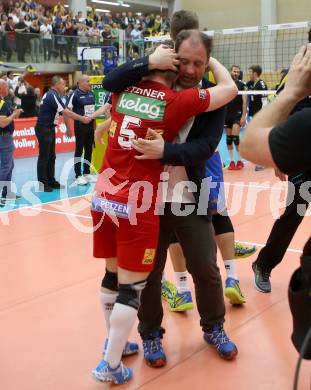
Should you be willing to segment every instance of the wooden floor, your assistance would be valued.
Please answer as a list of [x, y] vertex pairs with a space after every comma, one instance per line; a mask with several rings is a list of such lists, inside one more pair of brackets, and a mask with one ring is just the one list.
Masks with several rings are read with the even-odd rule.
[[[0, 213], [0, 390], [98, 390], [112, 386], [94, 381], [90, 373], [101, 357], [101, 350], [105, 335], [104, 321], [98, 297], [99, 285], [104, 272], [104, 262], [92, 258], [92, 245], [89, 212], [89, 195], [64, 201], [57, 201], [41, 206]], [[136, 389], [151, 389], [272, 390], [286, 390], [292, 388], [294, 371], [297, 355], [290, 341], [292, 324], [287, 299], [287, 288], [290, 276], [298, 265], [301, 248], [310, 234], [311, 220], [309, 215], [304, 220], [290, 246], [282, 263], [272, 274], [272, 294], [261, 294], [254, 289], [251, 264], [255, 257], [237, 261], [241, 287], [248, 300], [243, 308], [232, 307], [226, 302], [227, 311], [225, 328], [240, 350], [237, 359], [232, 362], [223, 361], [203, 340], [197, 310], [182, 314], [168, 312], [165, 302], [164, 326], [166, 330], [164, 345], [168, 360], [167, 366], [159, 369], [148, 368], [144, 362], [142, 350], [136, 357], [127, 358], [127, 364], [134, 369], [134, 380], [121, 388]], [[277, 189], [269, 189], [275, 181], [271, 169], [255, 173], [253, 165], [249, 164], [242, 172], [226, 172], [225, 181], [229, 183], [228, 206], [234, 214], [232, 218], [238, 240], [263, 245], [273, 223], [268, 200], [276, 197]], [[299, 389], [310, 389], [311, 362], [303, 361]], [[241, 191], [241, 210], [236, 211], [231, 203], [233, 190], [235, 199]], [[254, 208], [250, 207], [248, 198], [254, 197], [253, 190], [261, 190]], [[135, 328], [132, 332], [131, 340], [140, 342]], [[168, 261], [166, 277], [174, 276]], [[219, 264], [224, 277], [222, 261], [219, 256]]]

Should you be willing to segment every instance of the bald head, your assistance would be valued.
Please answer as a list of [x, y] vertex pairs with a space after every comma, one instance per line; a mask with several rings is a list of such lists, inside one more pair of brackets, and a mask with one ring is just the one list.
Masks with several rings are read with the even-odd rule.
[[0, 96], [2, 97], [6, 97], [8, 94], [8, 86], [6, 81], [2, 79], [0, 79]]
[[85, 92], [87, 92], [91, 90], [90, 81], [90, 77], [87, 75], [83, 75], [78, 79], [78, 83], [79, 89], [80, 89]]

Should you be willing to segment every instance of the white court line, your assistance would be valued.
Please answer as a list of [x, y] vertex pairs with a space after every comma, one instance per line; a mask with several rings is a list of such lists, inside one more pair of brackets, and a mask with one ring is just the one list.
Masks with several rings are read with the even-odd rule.
[[7, 213], [16, 212], [22, 209], [34, 209], [32, 208], [40, 209], [40, 210], [42, 209], [36, 206], [44, 206], [50, 204], [58, 203], [59, 202], [63, 202], [71, 199], [75, 199], [83, 197], [87, 197], [87, 196], [92, 194], [92, 192], [89, 193], [81, 195], [71, 196], [61, 199], [53, 200], [54, 201], [43, 202], [32, 205], [26, 205], [12, 209], [8, 210], [1, 210], [0, 213]]
[[[61, 202], [71, 199], [75, 199], [79, 198], [86, 197], [92, 194], [92, 192], [91, 192], [81, 195], [72, 196], [64, 198], [46, 202], [42, 202], [32, 205], [27, 205], [8, 210], [0, 210], [0, 213], [7, 213], [16, 212], [22, 209], [26, 209], [30, 208], [31, 209], [38, 206], [42, 206]], [[267, 186], [248, 184], [237, 182], [224, 182], [225, 187], [226, 186], [235, 186], [242, 187], [257, 188], [266, 189], [279, 190], [279, 189], [273, 186]]]
[[287, 190], [287, 186], [285, 186], [285, 184], [283, 189], [281, 185], [279, 187], [275, 187], [275, 184], [279, 183], [277, 182], [272, 186], [256, 185], [252, 184], [248, 184], [236, 182], [233, 183], [229, 182], [224, 182], [224, 185], [227, 186], [245, 187], [251, 188], [266, 189], [277, 190], [278, 192], [281, 186], [281, 189]]
[[[237, 240], [241, 243], [248, 245], [254, 245], [259, 247], [263, 247], [266, 245], [264, 244], [249, 242], [248, 242]], [[288, 248], [287, 251], [295, 253], [297, 253], [301, 254], [302, 252], [302, 250], [292, 249], [293, 248]]]
[[[36, 207], [32, 208], [35, 209], [50, 213], [53, 213], [63, 215], [74, 216], [87, 219], [91, 219], [93, 217], [77, 214], [64, 212], [51, 210], [45, 209], [34, 208]], [[243, 241], [237, 240], [241, 243], [248, 245], [254, 245], [259, 247], [263, 247], [266, 245], [264, 244]], [[302, 250], [292, 249], [294, 248], [288, 248], [287, 251], [301, 254], [302, 252]]]
[[59, 211], [47, 209], [45, 209], [37, 207], [33, 207], [30, 209], [37, 210], [49, 213], [59, 214], [63, 215], [76, 217], [88, 219], [92, 219], [92, 217], [91, 216], [87, 216], [79, 214], [77, 214], [66, 212]]

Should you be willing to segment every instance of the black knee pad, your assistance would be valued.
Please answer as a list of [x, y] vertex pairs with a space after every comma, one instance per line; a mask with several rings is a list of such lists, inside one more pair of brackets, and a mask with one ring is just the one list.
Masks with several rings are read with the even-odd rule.
[[234, 229], [230, 218], [226, 215], [222, 215], [217, 213], [217, 214], [212, 215], [212, 221], [216, 236], [222, 234], [233, 232], [234, 232]]
[[107, 270], [106, 271], [104, 278], [102, 280], [101, 287], [105, 288], [112, 291], [118, 291], [118, 280], [117, 273], [111, 272]]
[[226, 138], [226, 144], [230, 146], [231, 144], [232, 146], [233, 141], [233, 137], [235, 137], [231, 135], [227, 135]]
[[232, 135], [233, 142], [237, 147], [240, 143], [240, 137], [238, 135], [234, 135], [233, 137]]
[[138, 283], [128, 284], [119, 284], [119, 293], [116, 302], [124, 305], [129, 306], [137, 310], [139, 310], [138, 309], [140, 305], [140, 300], [141, 292], [144, 288], [146, 284], [146, 281], [136, 282]]

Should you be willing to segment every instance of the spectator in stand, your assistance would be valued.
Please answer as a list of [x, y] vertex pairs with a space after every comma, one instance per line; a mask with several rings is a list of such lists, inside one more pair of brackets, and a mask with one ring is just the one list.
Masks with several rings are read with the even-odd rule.
[[121, 28], [125, 30], [125, 28], [126, 30], [129, 24], [128, 19], [126, 13], [127, 12], [122, 12], [121, 21]]
[[6, 49], [6, 43], [5, 28], [7, 21], [7, 15], [3, 13], [2, 12], [0, 19], [0, 57], [2, 57], [3, 53]]
[[106, 24], [102, 33], [103, 42], [103, 46], [110, 46], [112, 43], [112, 38], [111, 29], [110, 25]]
[[136, 20], [133, 16], [132, 12], [128, 12], [127, 21], [128, 19], [128, 24], [132, 24], [135, 25], [136, 21]]
[[[76, 48], [76, 44], [77, 40], [72, 37], [78, 36], [77, 35], [77, 29], [78, 27], [76, 23], [69, 14], [65, 22], [65, 31], [64, 36], [65, 34], [67, 42], [67, 47], [68, 51], [72, 56], [73, 52], [73, 48]], [[74, 54], [76, 51], [75, 49], [75, 51]]]
[[70, 63], [69, 58], [69, 54], [67, 46], [67, 41], [65, 35], [64, 36], [65, 30], [65, 24], [62, 22], [60, 25], [55, 31], [57, 35], [56, 37], [56, 41], [55, 41], [59, 50], [60, 57], [61, 63], [64, 63], [65, 62], [63, 57], [65, 53], [66, 59], [66, 63]]
[[100, 42], [101, 33], [95, 22], [93, 22], [92, 27], [89, 29], [88, 33], [90, 46], [97, 46], [101, 43]]
[[160, 15], [156, 15], [156, 17], [154, 23], [153, 33], [157, 34], [160, 33], [161, 30], [162, 20]]
[[94, 20], [92, 16], [92, 14], [93, 13], [89, 12], [87, 13], [87, 17], [85, 21], [86, 26], [90, 28], [90, 26], [91, 28]]
[[119, 29], [116, 22], [113, 22], [112, 24], [111, 33], [112, 45], [116, 47], [118, 51], [119, 45]]
[[169, 32], [170, 30], [170, 21], [168, 17], [167, 16], [163, 16], [162, 21], [162, 28], [164, 32]]
[[14, 27], [16, 34], [16, 42], [17, 58], [18, 62], [25, 62], [25, 57], [26, 49], [28, 45], [28, 36], [24, 34], [28, 32], [28, 28], [24, 20], [24, 16], [19, 16], [19, 21]]
[[19, 18], [20, 12], [18, 8], [12, 8], [14, 9], [10, 12], [9, 13], [9, 17], [12, 17], [13, 23], [14, 25], [18, 23], [19, 22]]
[[30, 28], [32, 21], [29, 13], [26, 13], [24, 16], [24, 21], [28, 28]]
[[84, 23], [85, 21], [85, 17], [84, 19], [82, 11], [78, 11], [78, 13], [76, 17], [77, 24], [78, 23]]
[[117, 25], [121, 26], [122, 24], [122, 19], [120, 13], [116, 13], [114, 17], [113, 16], [113, 20]]
[[40, 61], [40, 29], [39, 24], [37, 19], [33, 20], [29, 29], [30, 34], [31, 32], [30, 39], [30, 47], [31, 59], [33, 63], [39, 63]]
[[146, 17], [147, 30], [147, 34], [151, 36], [153, 33], [155, 23], [155, 19], [154, 14], [150, 14], [150, 15]]
[[40, 26], [40, 31], [42, 38], [43, 45], [44, 61], [50, 61], [52, 52], [52, 25], [50, 20], [46, 18], [44, 20], [44, 24]]
[[131, 38], [131, 33], [134, 28], [134, 25], [133, 24], [129, 24], [125, 30], [125, 38], [128, 40], [132, 39]]
[[11, 16], [9, 17], [5, 27], [6, 38], [7, 62], [10, 62], [11, 60], [13, 51], [15, 51], [16, 47], [16, 33], [15, 31], [13, 18]]
[[130, 34], [131, 39], [136, 40], [141, 40], [142, 38], [140, 27], [138, 24], [136, 24], [133, 29]]
[[56, 14], [65, 12], [65, 8], [61, 1], [59, 1], [54, 7], [53, 12], [55, 16]]
[[79, 44], [83, 46], [89, 46], [88, 29], [88, 27], [87, 26], [83, 24], [79, 24], [78, 26], [77, 35], [79, 38]]

